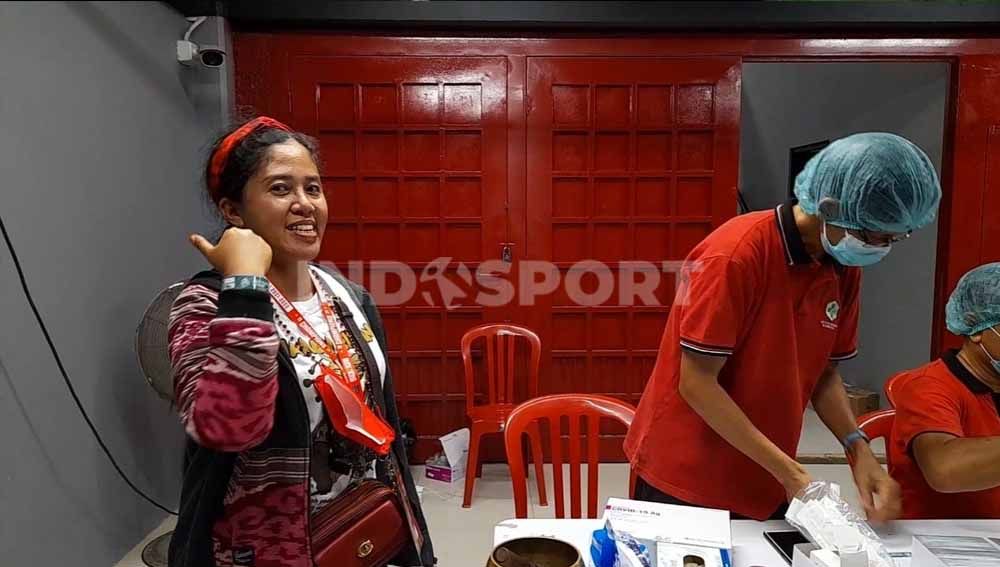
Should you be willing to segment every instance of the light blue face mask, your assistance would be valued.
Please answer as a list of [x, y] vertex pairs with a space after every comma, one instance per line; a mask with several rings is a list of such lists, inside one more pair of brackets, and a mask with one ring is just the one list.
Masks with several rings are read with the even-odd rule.
[[[995, 359], [989, 352], [981, 342], [979, 344], [980, 347], [989, 359], [995, 371], [1000, 375], [1000, 360]], [[1000, 332], [997, 331], [995, 327], [990, 327], [991, 331], [1000, 336]]]
[[892, 248], [891, 244], [886, 246], [875, 246], [864, 242], [845, 231], [844, 237], [835, 245], [831, 244], [827, 236], [826, 223], [824, 223], [821, 238], [823, 249], [841, 265], [862, 267], [872, 265], [878, 262], [888, 255]]

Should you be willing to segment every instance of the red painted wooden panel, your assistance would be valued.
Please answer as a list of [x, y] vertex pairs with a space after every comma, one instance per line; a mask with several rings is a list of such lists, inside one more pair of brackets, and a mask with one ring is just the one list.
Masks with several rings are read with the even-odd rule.
[[[574, 263], [591, 259], [612, 264], [615, 282], [622, 277], [640, 278], [624, 262], [681, 260], [702, 237], [736, 213], [739, 105], [739, 61], [735, 58], [659, 59], [637, 58], [533, 58], [528, 61], [528, 226], [527, 241], [529, 258], [553, 261], [563, 279], [574, 277]], [[637, 404], [653, 364], [672, 296], [673, 278], [664, 277], [656, 295], [663, 303], [657, 307], [620, 302], [618, 284], [611, 295], [592, 305], [575, 304], [565, 288], [539, 299], [539, 305], [528, 316], [544, 342], [540, 393], [603, 392]], [[580, 288], [587, 293], [596, 291], [599, 279], [591, 273], [580, 278]], [[605, 445], [604, 459], [621, 458], [620, 443]]]
[[[455, 262], [463, 261], [472, 272], [482, 260], [492, 259], [506, 235], [506, 62], [501, 58], [337, 57], [293, 56], [289, 68], [290, 123], [320, 139], [325, 187], [331, 208], [329, 230], [319, 259], [335, 262], [346, 274], [351, 260], [392, 261], [405, 263], [418, 275], [436, 258], [449, 257], [454, 260], [444, 275], [471, 293], [476, 292], [460, 279]], [[471, 299], [454, 301], [459, 307], [447, 309], [432, 280], [419, 282], [414, 297], [403, 306], [382, 306], [401, 415], [412, 418], [420, 436], [414, 457], [421, 460], [440, 448], [436, 437], [465, 425], [464, 390], [458, 340], [467, 328], [502, 316], [495, 311], [473, 305]], [[378, 276], [378, 268], [366, 269], [362, 282], [370, 284], [373, 270]], [[390, 293], [400, 284], [397, 277], [388, 277]]]
[[954, 136], [951, 142], [951, 159], [944, 171], [944, 198], [939, 236], [935, 338], [932, 342], [936, 353], [942, 348], [958, 348], [962, 340], [945, 331], [943, 313], [947, 299], [960, 277], [969, 270], [985, 262], [1000, 260], [1000, 163], [1000, 99], [995, 94], [1000, 91], [1000, 55], [963, 57], [958, 66], [955, 98]]
[[[367, 62], [389, 57], [449, 60], [485, 58], [506, 62], [506, 68], [490, 74], [489, 81], [506, 81], [506, 109], [499, 112], [506, 121], [506, 172], [509, 218], [505, 241], [513, 243], [515, 258], [529, 258], [529, 236], [551, 230], [550, 222], [530, 214], [526, 139], [531, 134], [525, 121], [530, 103], [526, 88], [529, 63], [543, 57], [639, 58], [716, 56], [773, 60], [950, 60], [956, 65], [953, 100], [943, 171], [945, 197], [941, 212], [934, 347], [936, 353], [948, 337], [941, 315], [946, 298], [960, 275], [977, 264], [1000, 257], [997, 208], [1000, 192], [985, 190], [996, 185], [996, 135], [988, 132], [1000, 123], [998, 78], [1000, 39], [964, 37], [810, 37], [727, 35], [612, 37], [445, 37], [365, 36], [326, 32], [263, 33], [238, 31], [234, 38], [235, 87], [238, 106], [292, 122], [290, 62], [304, 56], [364, 57]], [[638, 171], [655, 173], [635, 180], [633, 206], [655, 218], [669, 217], [681, 208], [672, 198], [666, 176], [655, 177], [679, 141], [654, 131], [674, 116], [697, 121], [698, 108], [678, 107], [655, 87], [635, 90], [636, 118], [653, 127], [635, 155]], [[561, 199], [551, 213], [567, 219], [586, 215], [592, 207], [597, 219], [613, 225], [622, 211], [621, 185], [612, 180], [602, 186], [603, 198], [596, 207], [587, 198], [587, 187], [570, 178], [553, 184], [552, 190], [581, 197]], [[697, 225], [680, 224], [672, 228], [655, 223], [635, 224], [635, 237], [647, 243], [633, 251], [637, 260], [672, 256], [674, 246], [684, 249], [704, 234]], [[339, 209], [331, 212], [333, 221], [342, 222], [340, 231], [329, 230], [333, 252], [344, 258], [359, 245], [346, 223], [362, 214], [354, 180], [327, 180], [327, 188], [339, 196]], [[405, 176], [395, 189], [415, 197], [407, 202], [412, 216], [437, 218], [443, 206], [432, 199], [440, 184], [433, 176]], [[415, 86], [401, 94], [406, 123], [433, 128], [443, 109], [417, 103], [435, 93]], [[630, 316], [639, 323], [631, 328], [630, 348], [656, 349], [662, 325], [662, 312], [636, 311]], [[651, 368], [650, 359], [636, 359], [642, 364], [622, 376], [624, 392], [639, 391]], [[531, 325], [548, 317], [548, 312], [528, 307], [506, 310], [500, 318]], [[680, 203], [686, 215], [704, 210], [703, 187], [695, 178], [685, 193], [692, 197]], [[612, 83], [601, 94], [601, 121], [613, 120], [619, 92]], [[460, 389], [448, 385], [444, 393], [423, 369], [424, 393], [436, 393], [445, 401]], [[457, 345], [457, 312], [450, 313], [444, 340]], [[405, 365], [397, 352], [392, 368], [423, 368], [423, 358], [407, 357]], [[562, 323], [567, 333], [552, 338], [565, 345], [576, 332], [569, 317]], [[330, 139], [345, 151], [326, 152], [328, 160], [351, 155], [344, 139]], [[609, 253], [623, 243], [613, 230], [603, 253]], [[453, 227], [453, 235], [476, 235], [474, 225]], [[390, 336], [401, 337], [401, 320], [388, 321]], [[404, 252], [396, 246], [373, 249], [383, 257]], [[372, 226], [372, 230], [395, 238], [393, 226]], [[560, 112], [571, 117], [580, 110], [560, 104]], [[408, 321], [408, 327], [427, 329], [425, 320]], [[478, 321], [483, 315], [471, 312], [460, 316]], [[442, 382], [456, 386], [450, 369]], [[475, 251], [463, 244], [458, 252], [472, 256]], [[697, 101], [697, 89], [687, 99]], [[325, 101], [337, 100], [331, 91]], [[571, 379], [560, 387], [573, 387]]]

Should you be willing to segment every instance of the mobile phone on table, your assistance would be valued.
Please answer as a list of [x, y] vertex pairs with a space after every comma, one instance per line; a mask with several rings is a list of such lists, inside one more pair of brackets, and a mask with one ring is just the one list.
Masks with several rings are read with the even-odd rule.
[[793, 554], [794, 546], [800, 544], [809, 543], [809, 540], [802, 535], [799, 531], [764, 531], [763, 536], [790, 566], [793, 561]]

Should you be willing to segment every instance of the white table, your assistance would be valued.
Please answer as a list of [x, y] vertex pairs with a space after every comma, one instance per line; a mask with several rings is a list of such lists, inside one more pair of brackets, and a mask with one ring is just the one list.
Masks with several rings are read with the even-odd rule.
[[[604, 525], [602, 520], [591, 520], [513, 519], [502, 522], [495, 527], [494, 546], [519, 537], [543, 536], [556, 538], [573, 544], [581, 553], [587, 567], [593, 567], [589, 551], [592, 532]], [[910, 520], [894, 522], [877, 530], [890, 552], [909, 552], [913, 535], [973, 535], [997, 537], [1000, 533], [1000, 520]], [[762, 536], [764, 531], [778, 531], [792, 529], [785, 521], [758, 522], [754, 521], [733, 521], [731, 525], [734, 546], [733, 555], [734, 567], [787, 567], [786, 563]]]

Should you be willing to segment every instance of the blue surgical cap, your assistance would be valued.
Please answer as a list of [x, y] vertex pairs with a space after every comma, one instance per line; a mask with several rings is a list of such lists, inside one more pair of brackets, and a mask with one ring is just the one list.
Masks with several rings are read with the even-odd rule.
[[946, 325], [952, 333], [963, 336], [975, 335], [1000, 324], [1000, 262], [982, 265], [965, 274], [959, 281], [946, 306]]
[[[796, 179], [794, 191], [805, 213], [816, 215], [822, 210], [825, 220], [840, 227], [898, 234], [910, 232], [933, 222], [941, 196], [940, 182], [932, 164], [923, 150], [904, 138], [890, 133], [860, 133], [835, 141], [811, 159]], [[829, 206], [820, 204], [829, 199]]]

